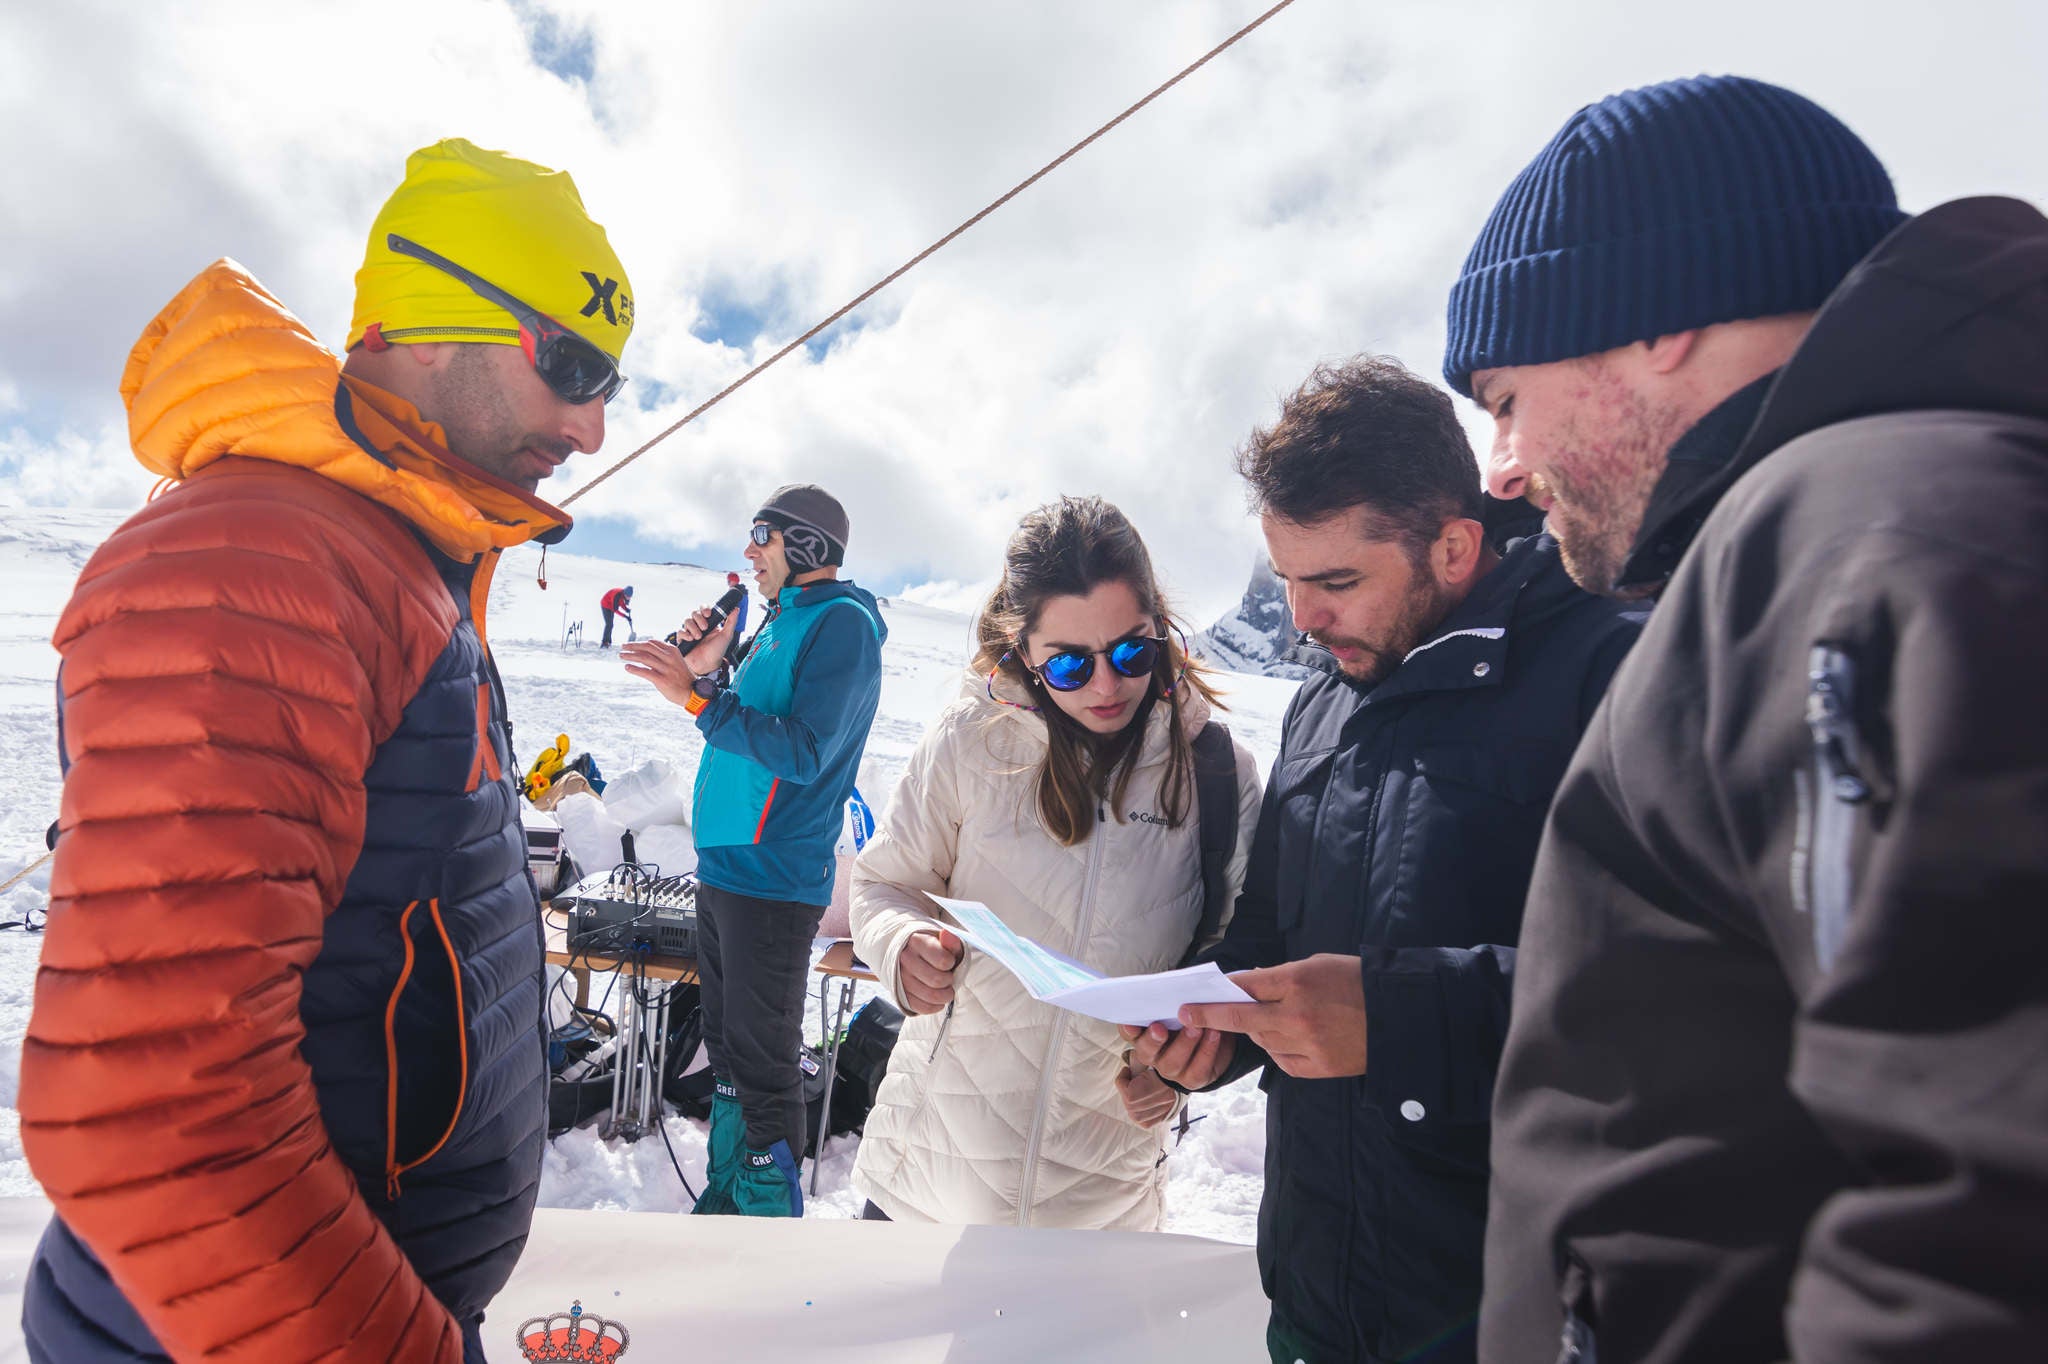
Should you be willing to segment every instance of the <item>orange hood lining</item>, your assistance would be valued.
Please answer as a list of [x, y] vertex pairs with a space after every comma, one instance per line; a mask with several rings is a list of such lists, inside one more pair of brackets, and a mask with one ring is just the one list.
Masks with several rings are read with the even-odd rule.
[[573, 525], [568, 514], [450, 454], [442, 430], [397, 395], [342, 373], [342, 361], [240, 265], [224, 258], [204, 269], [152, 320], [131, 351], [121, 384], [135, 453], [143, 466], [164, 477], [184, 481], [219, 458], [234, 455], [307, 468], [401, 514], [441, 551], [462, 561], [527, 541], [556, 544]]

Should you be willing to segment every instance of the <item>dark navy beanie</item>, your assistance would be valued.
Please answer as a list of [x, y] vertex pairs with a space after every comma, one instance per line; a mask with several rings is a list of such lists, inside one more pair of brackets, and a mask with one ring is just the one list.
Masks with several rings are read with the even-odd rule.
[[1815, 310], [1880, 239], [1903, 221], [1889, 176], [1870, 149], [1835, 116], [1793, 91], [1747, 78], [1701, 76], [1623, 92], [1581, 109], [1506, 189], [1474, 245], [1450, 294], [1444, 373], [1448, 384], [1469, 398], [1475, 370], [1571, 359], [1714, 323]]

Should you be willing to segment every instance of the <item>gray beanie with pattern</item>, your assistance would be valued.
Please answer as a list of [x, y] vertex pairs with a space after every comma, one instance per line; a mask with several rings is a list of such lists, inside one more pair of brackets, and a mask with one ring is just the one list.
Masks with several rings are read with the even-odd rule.
[[844, 507], [831, 495], [815, 484], [788, 484], [774, 491], [755, 514], [755, 520], [768, 523], [782, 532], [785, 556], [792, 572], [804, 573], [829, 565], [843, 565], [850, 526]]

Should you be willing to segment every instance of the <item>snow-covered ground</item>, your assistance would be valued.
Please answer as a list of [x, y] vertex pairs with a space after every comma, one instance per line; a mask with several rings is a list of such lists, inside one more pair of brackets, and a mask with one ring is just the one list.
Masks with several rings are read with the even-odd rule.
[[[540, 552], [523, 548], [507, 555], [493, 586], [490, 637], [506, 682], [521, 762], [564, 731], [613, 778], [658, 757], [693, 777], [701, 742], [681, 712], [594, 647], [601, 625], [596, 599], [608, 587], [631, 584], [640, 632], [661, 635], [724, 589], [723, 573], [677, 565], [621, 564], [550, 551], [545, 591], [536, 583]], [[8, 799], [0, 803], [0, 884], [41, 855], [60, 792], [52, 700], [57, 658], [48, 641], [76, 575], [95, 547], [124, 517], [115, 513], [56, 510], [0, 502], [0, 746], [13, 755]], [[1167, 1229], [1239, 1242], [1253, 1241], [1263, 1155], [1263, 1097], [1249, 1080], [1195, 1101], [1196, 1122], [1170, 1160]], [[881, 811], [928, 721], [959, 692], [970, 623], [962, 614], [890, 600], [882, 702], [858, 779], [862, 792]], [[552, 1207], [674, 1212], [689, 1206], [660, 1138], [606, 1143], [586, 1127], [552, 1142], [544, 1169], [541, 1202]], [[0, 930], [0, 1196], [37, 1192], [20, 1150], [17, 1102], [20, 1042], [27, 1022], [40, 937]], [[1267, 766], [1278, 747], [1280, 720], [1295, 684], [1266, 677], [1227, 677], [1231, 727]], [[862, 1200], [849, 1181], [858, 1137], [844, 1136], [828, 1143], [811, 1216], [856, 1217]], [[691, 1182], [701, 1187], [705, 1142], [703, 1125], [671, 1115], [665, 1128]], [[0, 897], [0, 921], [18, 921], [46, 906], [48, 864]], [[582, 619], [587, 643], [563, 649], [563, 625]], [[820, 1029], [815, 993], [806, 1014], [814, 1041]]]

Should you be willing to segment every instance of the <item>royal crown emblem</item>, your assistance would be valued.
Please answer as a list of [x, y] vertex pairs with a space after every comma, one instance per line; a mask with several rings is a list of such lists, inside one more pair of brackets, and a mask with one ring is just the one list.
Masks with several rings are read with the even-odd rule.
[[600, 1364], [617, 1359], [627, 1352], [630, 1337], [625, 1325], [584, 1311], [578, 1299], [567, 1312], [529, 1319], [518, 1327], [519, 1345], [524, 1358], [531, 1361], [566, 1361], [572, 1364]]

